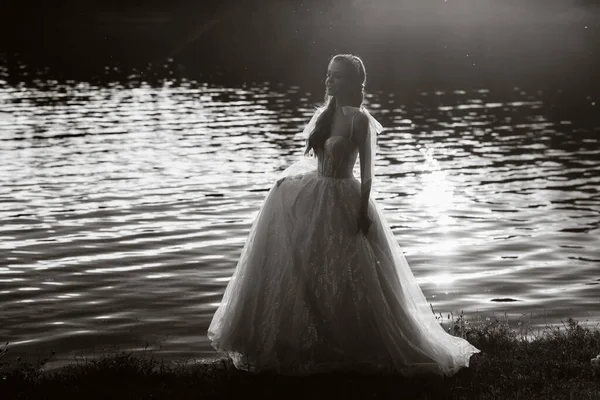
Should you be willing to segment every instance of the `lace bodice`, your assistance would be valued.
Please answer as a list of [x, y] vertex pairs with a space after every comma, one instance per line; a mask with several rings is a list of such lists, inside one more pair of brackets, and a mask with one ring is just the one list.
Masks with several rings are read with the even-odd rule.
[[342, 136], [331, 136], [324, 142], [324, 150], [318, 153], [318, 172], [320, 176], [335, 178], [352, 178], [354, 166], [356, 162], [358, 153], [358, 148], [350, 137]]
[[[316, 150], [317, 155], [314, 159], [312, 155], [305, 156], [284, 170], [279, 178], [283, 178], [317, 172], [318, 176], [337, 179], [354, 178], [355, 166], [359, 153], [356, 137], [353, 137], [354, 120], [350, 125], [350, 135], [345, 132], [343, 127], [326, 140], [322, 150]], [[349, 106], [345, 106], [341, 108], [345, 116], [357, 117], [359, 110], [369, 119], [369, 127], [364, 144], [364, 158], [361, 162], [360, 183], [367, 185], [373, 180], [374, 163], [376, 144], [376, 135], [383, 130], [381, 124], [372, 117], [366, 109]], [[327, 107], [321, 107], [315, 111], [313, 116], [302, 132], [304, 137], [309, 137], [310, 133], [315, 129], [318, 118]]]

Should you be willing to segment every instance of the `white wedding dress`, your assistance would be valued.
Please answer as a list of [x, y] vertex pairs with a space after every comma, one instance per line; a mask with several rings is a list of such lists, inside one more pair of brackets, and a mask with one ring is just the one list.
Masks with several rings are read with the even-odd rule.
[[[208, 330], [208, 336], [214, 348], [232, 359], [236, 368], [256, 372], [268, 370], [287, 375], [299, 375], [336, 371], [388, 372], [409, 376], [427, 374], [449, 376], [468, 366], [471, 355], [480, 351], [467, 341], [446, 333], [436, 320], [381, 210], [374, 200], [370, 198], [368, 213], [373, 222], [366, 236], [356, 232], [361, 193], [361, 182], [352, 176], [359, 149], [351, 137], [331, 136], [326, 142], [316, 165], [307, 159], [295, 164], [284, 172], [285, 179], [270, 189], [253, 225], [237, 266]], [[367, 158], [373, 154], [376, 135], [382, 126], [363, 108], [370, 120]], [[372, 178], [372, 160], [365, 160], [367, 167], [363, 180]], [[312, 131], [320, 108], [305, 129], [306, 133]], [[343, 113], [355, 113], [360, 109], [344, 106]]]

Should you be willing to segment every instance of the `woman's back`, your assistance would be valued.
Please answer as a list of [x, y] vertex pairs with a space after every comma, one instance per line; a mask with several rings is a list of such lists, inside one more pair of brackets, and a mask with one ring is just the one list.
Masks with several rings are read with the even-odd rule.
[[358, 108], [352, 107], [343, 107], [339, 118], [334, 120], [332, 124], [331, 134], [324, 143], [323, 150], [318, 152], [318, 172], [320, 176], [334, 178], [350, 178], [354, 176], [352, 172], [358, 156], [358, 148], [353, 140], [353, 123], [356, 115], [360, 112]]
[[353, 169], [357, 159], [358, 149], [349, 136], [331, 136], [324, 142], [324, 151], [318, 153], [318, 171], [320, 176], [334, 178], [349, 178], [353, 177]]

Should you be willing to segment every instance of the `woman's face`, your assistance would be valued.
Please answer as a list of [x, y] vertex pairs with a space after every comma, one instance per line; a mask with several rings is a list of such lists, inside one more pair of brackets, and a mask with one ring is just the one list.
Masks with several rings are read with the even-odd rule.
[[326, 86], [326, 94], [330, 96], [344, 95], [347, 91], [347, 83], [348, 79], [346, 67], [348, 67], [341, 61], [337, 60], [333, 60], [329, 65], [327, 73], [327, 77], [325, 82]]

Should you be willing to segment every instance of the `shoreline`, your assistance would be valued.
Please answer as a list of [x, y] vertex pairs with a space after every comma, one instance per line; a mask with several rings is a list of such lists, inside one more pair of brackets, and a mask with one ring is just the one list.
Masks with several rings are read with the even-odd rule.
[[[221, 362], [223, 358], [211, 348], [194, 353], [195, 355], [186, 355], [181, 351], [163, 350], [162, 339], [156, 341], [143, 339], [135, 342], [118, 344], [116, 337], [109, 340], [113, 344], [102, 344], [102, 340], [97, 344], [76, 352], [68, 349], [62, 349], [56, 346], [39, 344], [32, 348], [26, 345], [13, 345], [4, 338], [0, 338], [0, 364], [3, 349], [9, 349], [12, 357], [17, 357], [26, 363], [34, 364], [43, 359], [49, 359], [40, 366], [43, 374], [50, 374], [58, 372], [64, 368], [79, 364], [88, 360], [97, 360], [107, 355], [122, 353], [126, 353], [143, 358], [149, 354], [162, 363], [170, 365], [184, 365], [191, 368], [200, 364], [207, 365]], [[594, 318], [586, 319], [573, 318], [552, 320], [556, 322], [547, 322], [545, 314], [523, 313], [510, 313], [506, 311], [487, 313], [479, 311], [467, 314], [441, 313], [432, 308], [434, 315], [445, 331], [460, 337], [465, 337], [465, 332], [471, 329], [492, 324], [503, 324], [505, 330], [512, 331], [519, 340], [530, 343], [556, 330], [567, 329], [568, 320], [578, 321], [579, 325], [592, 332], [600, 333], [600, 315]], [[109, 332], [105, 335], [100, 331], [97, 337], [101, 339], [110, 337]], [[160, 336], [153, 333], [154, 338]]]
[[560, 327], [547, 329], [532, 341], [524, 340], [523, 334], [509, 327], [509, 320], [485, 320], [476, 325], [459, 315], [448, 330], [452, 335], [465, 338], [482, 352], [471, 357], [469, 366], [451, 377], [428, 377], [406, 378], [395, 376], [341, 372], [300, 377], [289, 377], [273, 374], [253, 374], [237, 370], [230, 361], [222, 358], [197, 360], [193, 363], [167, 363], [155, 357], [152, 350], [136, 355], [129, 352], [106, 353], [97, 359], [83, 359], [75, 365], [70, 365], [58, 370], [44, 371], [45, 358], [34, 364], [18, 362], [6, 359], [9, 353], [0, 353], [0, 393], [12, 395], [16, 398], [40, 398], [77, 396], [91, 398], [213, 398], [218, 399], [252, 395], [264, 398], [330, 398], [334, 396], [346, 398], [398, 398], [398, 393], [410, 393], [414, 399], [549, 399], [600, 399], [600, 372], [591, 365], [591, 359], [600, 354], [600, 330], [587, 328], [571, 318]]

